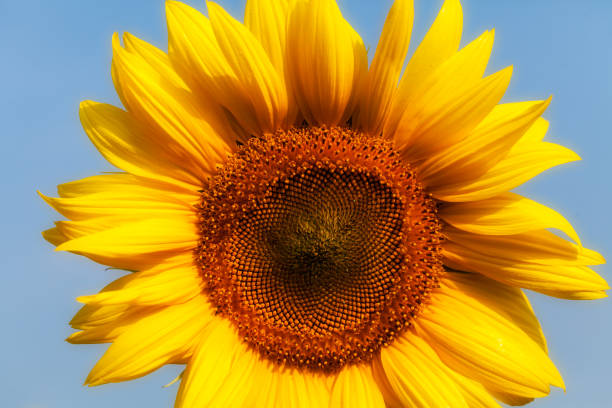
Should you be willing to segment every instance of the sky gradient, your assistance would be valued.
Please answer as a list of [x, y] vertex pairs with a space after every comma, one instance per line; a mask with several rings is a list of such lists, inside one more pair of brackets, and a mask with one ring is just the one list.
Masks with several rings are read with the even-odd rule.
[[[0, 362], [0, 406], [10, 408], [132, 407], [171, 408], [177, 387], [161, 388], [181, 371], [177, 366], [165, 367], [144, 378], [127, 383], [88, 388], [81, 385], [88, 372], [105, 349], [103, 345], [73, 346], [63, 341], [72, 332], [67, 323], [80, 306], [73, 298], [96, 292], [121, 274], [69, 253], [55, 253], [39, 234], [60, 217], [36, 195], [36, 189], [53, 196], [57, 184], [115, 169], [99, 155], [80, 127], [77, 114], [79, 101], [89, 99], [119, 105], [110, 77], [111, 33], [127, 31], [165, 50], [167, 43], [163, 0], [53, 1], [29, 0], [25, 1], [0, 1], [0, 36], [2, 92], [3, 158], [0, 162], [4, 200], [0, 201], [4, 233], [0, 239], [3, 247], [0, 319], [2, 326]], [[575, 150], [584, 160], [550, 170], [517, 191], [560, 211], [572, 222], [585, 245], [611, 258], [612, 242], [608, 235], [612, 229], [610, 180], [612, 173], [610, 119], [612, 112], [612, 2], [592, 0], [581, 2], [565, 0], [512, 1], [462, 0], [465, 15], [463, 45], [491, 27], [496, 29], [496, 40], [489, 72], [514, 64], [514, 76], [504, 101], [543, 99], [553, 93], [553, 101], [545, 116], [551, 123], [547, 139]], [[528, 293], [549, 342], [550, 353], [565, 379], [568, 393], [555, 389], [550, 396], [529, 406], [544, 408], [610, 407], [612, 326], [612, 301], [608, 299], [583, 302], [566, 301]], [[372, 56], [391, 1], [339, 1], [345, 17], [360, 32]], [[416, 17], [411, 52], [437, 13], [442, 0], [416, 0]], [[243, 18], [244, 1], [221, 1], [222, 5], [236, 17]], [[609, 267], [595, 268], [612, 281]], [[203, 2], [191, 0], [187, 2], [203, 11]]]

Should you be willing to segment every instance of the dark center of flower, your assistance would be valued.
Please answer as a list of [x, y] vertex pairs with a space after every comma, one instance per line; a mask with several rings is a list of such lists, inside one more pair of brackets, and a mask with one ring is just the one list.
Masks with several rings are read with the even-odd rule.
[[267, 197], [243, 219], [232, 237], [231, 256], [237, 275], [237, 283], [247, 304], [266, 318], [272, 326], [320, 335], [328, 335], [337, 331], [356, 327], [368, 321], [373, 314], [382, 312], [402, 264], [402, 257], [399, 251], [401, 228], [401, 203], [389, 187], [383, 185], [377, 177], [360, 172], [344, 172], [317, 167], [307, 169], [272, 186]]
[[197, 252], [206, 291], [219, 314], [231, 320], [246, 343], [266, 357], [277, 363], [324, 371], [336, 370], [349, 363], [367, 361], [411, 324], [442, 272], [439, 225], [433, 201], [424, 193], [414, 174], [386, 141], [363, 136], [348, 129], [305, 128], [252, 139], [235, 154], [203, 190], [200, 209], [202, 240]]

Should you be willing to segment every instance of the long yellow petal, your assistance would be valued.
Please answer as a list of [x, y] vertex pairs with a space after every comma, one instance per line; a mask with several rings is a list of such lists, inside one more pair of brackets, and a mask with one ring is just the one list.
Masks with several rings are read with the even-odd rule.
[[403, 157], [413, 160], [419, 160], [430, 156], [463, 140], [491, 111], [501, 98], [509, 84], [512, 73], [512, 66], [478, 81], [475, 85], [465, 88], [461, 83], [461, 91], [449, 90], [442, 81], [439, 86], [433, 85], [427, 88], [422, 97], [412, 106], [408, 107], [400, 122], [395, 137], [396, 145]]
[[254, 0], [247, 0], [245, 11], [245, 25], [253, 34], [258, 39], [278, 73], [284, 73], [288, 16], [294, 0], [274, 0], [270, 1]]
[[[133, 223], [135, 221], [133, 216], [129, 214], [125, 215], [120, 215], [94, 218], [85, 220], [71, 221], [59, 221], [55, 222], [56, 227], [61, 234], [65, 236], [69, 240], [73, 240], [88, 235], [113, 228], [125, 224]], [[136, 270], [133, 268], [126, 268], [130, 270]]]
[[[130, 312], [134, 309], [128, 305], [114, 305], [110, 306], [90, 305], [84, 305], [69, 322], [70, 326], [76, 329], [87, 329], [102, 325], [119, 319], [125, 314]], [[126, 275], [113, 281], [104, 287], [100, 292], [117, 290], [122, 288], [132, 279], [130, 274]], [[139, 308], [145, 310], [149, 308]]]
[[599, 254], [586, 248], [579, 247], [545, 230], [528, 233], [498, 237], [478, 235], [455, 231], [449, 233], [449, 240], [444, 243], [443, 253], [446, 265], [457, 270], [476, 272], [503, 283], [533, 290], [552, 296], [571, 299], [594, 299], [606, 296], [605, 292], [609, 287], [605, 280], [585, 265], [600, 264], [606, 261]]
[[[135, 220], [133, 215], [127, 214], [115, 216], [99, 217], [90, 219], [77, 221], [61, 221], [55, 222], [56, 227], [43, 232], [43, 237], [57, 247], [61, 246], [71, 241], [120, 227], [124, 227], [128, 230], [134, 226]], [[84, 256], [98, 263], [121, 269], [133, 271], [147, 269], [173, 255], [174, 253], [161, 252], [147, 256], [110, 256], [103, 250], [97, 251], [94, 249], [89, 251], [69, 250], [73, 253]], [[167, 218], [162, 221], [176, 225], [183, 224], [186, 220], [184, 216], [172, 220]], [[177, 253], [185, 253], [189, 251], [179, 251]], [[64, 250], [64, 246], [59, 250]], [[129, 237], [123, 237], [129, 239]]]
[[513, 322], [488, 304], [494, 297], [481, 298], [473, 293], [467, 293], [444, 285], [432, 297], [430, 303], [424, 310], [415, 325], [417, 331], [436, 351], [442, 360], [452, 369], [481, 383], [490, 389], [517, 394], [527, 397], [543, 397], [549, 393], [549, 384], [564, 388], [562, 378], [544, 350]]
[[190, 301], [183, 304], [171, 306], [159, 312], [143, 318], [118, 337], [91, 371], [86, 380], [86, 384], [92, 386], [112, 382], [120, 382], [143, 376], [168, 363], [182, 362], [190, 354], [193, 347], [204, 327], [212, 318], [213, 314], [206, 299], [202, 297], [197, 297]]
[[[137, 55], [156, 73], [165, 81], [169, 81], [174, 88], [180, 89], [179, 94], [186, 95], [185, 105], [190, 105], [195, 114], [204, 118], [215, 131], [216, 135], [221, 138], [230, 146], [234, 146], [237, 135], [232, 133], [229, 124], [218, 103], [211, 98], [202, 97], [201, 95], [194, 95], [185, 81], [177, 72], [170, 59], [168, 54], [146, 42], [128, 33], [124, 33], [123, 38], [125, 48], [129, 53]], [[119, 75], [118, 74], [115, 67], [115, 76]], [[215, 138], [209, 138], [208, 143]]]
[[378, 353], [374, 358], [372, 362], [372, 371], [373, 377], [378, 387], [382, 394], [385, 401], [386, 406], [390, 408], [399, 408], [404, 406], [404, 405], [393, 389], [392, 385], [390, 383], [381, 361], [381, 353]]
[[448, 226], [444, 232], [449, 241], [468, 248], [474, 251], [489, 255], [502, 260], [508, 260], [516, 262], [525, 262], [546, 265], [598, 265], [606, 262], [602, 256], [594, 251], [576, 245], [546, 230], [536, 230], [521, 234], [505, 235], [481, 235], [459, 230]]
[[155, 67], [155, 70], [163, 77], [179, 88], [188, 89], [187, 85], [181, 77], [180, 77], [172, 66], [169, 58], [167, 54], [161, 50], [129, 33], [123, 33], [123, 39], [125, 48], [129, 53], [137, 54], [148, 63], [148, 65]]
[[455, 381], [455, 385], [463, 395], [468, 407], [473, 408], [502, 408], [495, 400], [489, 391], [478, 382], [465, 377], [464, 376], [449, 368], [446, 369], [450, 377]]
[[358, 125], [368, 134], [377, 135], [381, 133], [384, 124], [390, 112], [391, 104], [398, 87], [398, 82], [409, 45], [414, 16], [414, 9], [413, 0], [395, 0], [393, 5], [386, 19], [380, 39], [371, 65], [368, 73], [363, 93], [360, 99], [358, 114]]
[[217, 41], [210, 21], [198, 11], [187, 5], [177, 1], [169, 0], [166, 4], [166, 11], [169, 40], [169, 55], [173, 65], [189, 85], [193, 89], [204, 99], [211, 99], [221, 105], [231, 113], [233, 118], [242, 127], [245, 133], [241, 136], [261, 133], [257, 119], [256, 108], [252, 104], [247, 90], [239, 80], [223, 53]]
[[111, 105], [88, 101], [81, 102], [79, 113], [82, 125], [93, 144], [110, 163], [127, 172], [144, 177], [152, 178], [183, 186], [188, 189], [201, 188], [201, 179], [189, 169], [174, 155], [148, 140], [142, 128], [138, 127], [134, 118], [126, 112]]
[[547, 347], [546, 340], [538, 320], [526, 296], [519, 288], [503, 284], [485, 277], [480, 274], [448, 272], [444, 279], [447, 287], [464, 293], [478, 299], [481, 303], [515, 324], [519, 328], [523, 331], [537, 344], [547, 353]]
[[580, 239], [570, 223], [559, 213], [543, 205], [514, 193], [504, 193], [485, 200], [466, 203], [449, 203], [443, 206], [439, 212], [440, 217], [449, 224], [459, 229], [477, 234], [492, 235], [506, 235], [517, 234], [540, 229], [554, 228], [564, 232], [577, 243], [580, 244]]
[[171, 196], [165, 195], [160, 191], [155, 194], [147, 194], [141, 191], [124, 192], [115, 192], [111, 191], [70, 198], [58, 198], [48, 197], [39, 192], [39, 194], [48, 204], [65, 217], [74, 220], [83, 220], [98, 217], [123, 214], [133, 216], [135, 221], [143, 218], [168, 217], [178, 217], [182, 216], [190, 218], [193, 212], [193, 207], [189, 204], [175, 199]]
[[550, 103], [550, 99], [544, 101], [511, 103], [498, 105], [488, 114], [464, 140], [428, 158], [418, 167], [421, 180], [430, 188], [436, 188], [476, 179], [482, 175], [506, 156], [517, 142], [534, 124]]
[[287, 111], [287, 121], [289, 125], [295, 124], [298, 112], [298, 108], [295, 99], [291, 93], [291, 87], [286, 85], [288, 80], [285, 59], [286, 51], [288, 19], [296, 0], [247, 0], [245, 12], [245, 25], [259, 41], [265, 50], [272, 64], [284, 82], [287, 93], [288, 102]]
[[384, 399], [372, 375], [372, 370], [370, 365], [350, 365], [342, 368], [335, 380], [331, 393], [329, 406], [341, 408], [384, 408], [385, 404]]
[[54, 227], [49, 229], [42, 231], [42, 235], [44, 239], [50, 243], [55, 246], [57, 246], [68, 240], [68, 238], [63, 235], [57, 227]]
[[162, 310], [160, 307], [138, 307], [126, 309], [124, 313], [118, 314], [112, 319], [103, 324], [99, 324], [74, 333], [65, 340], [72, 344], [95, 344], [112, 342], [128, 330], [138, 322], [145, 318]]
[[541, 142], [545, 137], [549, 127], [549, 122], [543, 118], [539, 118], [525, 133], [519, 140], [515, 147], [520, 148], [523, 144], [527, 144]]
[[[511, 75], [511, 68], [482, 79], [493, 45], [494, 33], [487, 31], [439, 66], [421, 83], [416, 86], [411, 95], [402, 106], [403, 111], [393, 134], [386, 130], [386, 136], [394, 139], [399, 149], [407, 150], [415, 160], [423, 157], [428, 157], [440, 150], [442, 146], [450, 146], [463, 139], [493, 108], [505, 91]], [[429, 154], [420, 151], [425, 143], [430, 143]], [[438, 133], [450, 127], [450, 133]], [[438, 135], [430, 141], [432, 135]]]
[[215, 318], [208, 326], [199, 340], [200, 342], [187, 366], [182, 379], [175, 403], [175, 408], [214, 407], [242, 407], [249, 394], [251, 381], [257, 373], [256, 369], [262, 364], [258, 362], [259, 357], [249, 350], [241, 340], [229, 322], [225, 319]]
[[150, 219], [120, 225], [116, 227], [81, 236], [63, 243], [55, 249], [59, 251], [69, 251], [90, 256], [94, 256], [102, 263], [122, 269], [144, 269], [153, 265], [168, 257], [192, 251], [197, 245], [198, 241], [197, 227], [188, 218], [164, 219]]
[[581, 159], [576, 153], [560, 145], [545, 142], [529, 143], [522, 143], [518, 142], [507, 156], [491, 168], [483, 175], [475, 180], [431, 189], [432, 196], [442, 201], [459, 202], [483, 200], [508, 191], [524, 183], [544, 171], [553, 167]]
[[151, 193], [164, 194], [161, 192], [171, 193], [173, 198], [185, 203], [196, 204], [200, 198], [200, 193], [196, 190], [192, 188], [183, 188], [175, 184], [171, 184], [152, 179], [141, 177], [126, 173], [113, 173], [92, 176], [58, 185], [57, 190], [60, 197], [65, 198], [74, 198], [92, 194], [96, 194], [110, 191], [117, 192], [139, 191], [145, 193]]
[[503, 392], [498, 392], [492, 389], [491, 393], [495, 398], [504, 403], [511, 406], [522, 406], [532, 402], [535, 398], [530, 398], [514, 394]]
[[130, 274], [130, 281], [120, 289], [103, 291], [98, 294], [78, 297], [77, 301], [89, 304], [109, 305], [118, 304], [131, 304], [143, 306], [165, 305], [183, 303], [194, 297], [202, 294], [202, 281], [199, 275], [198, 268], [194, 265], [193, 254], [187, 254], [167, 261], [150, 269]]
[[[97, 327], [120, 320], [125, 316], [132, 313], [135, 310], [127, 305], [114, 305], [110, 306], [90, 305], [84, 305], [75, 315], [70, 322], [70, 326], [76, 329], [84, 330]], [[152, 308], [138, 308], [142, 310], [149, 310]]]
[[299, 408], [322, 407], [328, 406], [330, 398], [330, 393], [326, 385], [324, 375], [316, 374], [294, 369], [279, 366], [267, 361], [258, 362], [257, 374], [252, 379], [250, 395], [247, 399], [250, 403], [245, 406], [266, 408], [285, 407]]
[[462, 10], [459, 0], [446, 0], [434, 22], [407, 65], [401, 80], [398, 91], [393, 102], [388, 120], [384, 127], [384, 134], [390, 137], [394, 134], [401, 117], [406, 109], [406, 102], [411, 99], [414, 92], [437, 67], [455, 53], [459, 47], [462, 30]]
[[113, 38], [113, 66], [116, 72], [118, 84], [121, 88], [127, 110], [143, 124], [150, 133], [150, 137], [155, 138], [157, 143], [162, 145], [199, 171], [208, 174], [214, 171], [215, 164], [223, 161], [226, 154], [232, 151], [232, 147], [227, 136], [231, 131], [228, 124], [220, 119], [222, 115], [221, 108], [211, 103], [206, 103], [206, 99], [197, 97], [190, 91], [176, 85], [171, 79], [162, 76], [163, 68], [169, 66], [169, 61], [165, 66], [150, 65], [157, 60], [146, 60], [139, 54], [122, 48], [116, 34]]
[[[134, 313], [140, 314], [143, 311], [148, 314], [148, 311], [154, 310], [154, 308], [148, 307], [134, 309], [126, 305], [84, 305], [75, 315], [70, 322], [70, 326], [76, 329], [83, 330], [87, 330], [106, 325], [115, 322], [120, 321], [125, 318]], [[136, 309], [140, 309], [137, 313]]]
[[333, 126], [344, 123], [352, 113], [359, 96], [367, 69], [367, 57], [364, 45], [360, 37], [343, 18], [335, 0], [319, 0], [310, 2], [298, 2], [290, 17], [287, 41], [287, 67], [291, 84], [297, 101], [303, 115], [310, 124]]
[[261, 44], [245, 26], [234, 19], [220, 6], [211, 1], [207, 1], [208, 10], [214, 34], [225, 57], [238, 79], [246, 89], [257, 116], [260, 127], [263, 132], [274, 132], [286, 123], [287, 109], [287, 95], [282, 77], [273, 66]]
[[[134, 217], [130, 214], [119, 216], [97, 217], [98, 218], [76, 221], [59, 221], [55, 222], [56, 227], [43, 233], [43, 237], [57, 247], [69, 241], [111, 229], [123, 225], [134, 223]], [[145, 257], [127, 257], [123, 258], [109, 257], [102, 253], [93, 252], [89, 253], [80, 252], [76, 250], [72, 252], [86, 257], [98, 263], [121, 269], [133, 271], [145, 269], [150, 267], [163, 260], [167, 255]]]
[[438, 407], [469, 408], [457, 386], [454, 379], [449, 376], [443, 362], [441, 362], [436, 353], [420, 338], [409, 330], [389, 346], [381, 350], [381, 363], [390, 384], [403, 406], [410, 407]]

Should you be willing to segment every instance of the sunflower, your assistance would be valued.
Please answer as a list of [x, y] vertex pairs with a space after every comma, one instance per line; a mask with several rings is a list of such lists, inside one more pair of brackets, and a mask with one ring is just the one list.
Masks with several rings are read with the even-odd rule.
[[459, 50], [463, 14], [458, 0], [448, 0], [403, 70], [413, 21], [412, 0], [394, 1], [370, 65], [362, 40], [343, 17], [334, 0], [247, 0], [244, 25], [234, 19], [218, 5], [208, 1], [208, 17], [177, 1], [166, 2], [170, 50], [166, 53], [129, 34], [113, 37], [112, 79], [125, 110], [104, 103], [82, 102], [79, 117], [87, 134], [104, 158], [124, 172], [98, 175], [58, 186], [59, 198], [42, 197], [66, 219], [42, 234], [61, 251], [69, 251], [128, 272], [96, 294], [77, 298], [84, 305], [70, 323], [76, 330], [69, 343], [112, 343], [85, 380], [91, 386], [139, 378], [166, 364], [185, 364], [175, 407], [497, 407], [498, 401], [517, 406], [548, 394], [551, 385], [564, 388], [563, 379], [547, 355], [546, 340], [522, 288], [565, 299], [605, 298], [606, 282], [588, 266], [605, 263], [601, 255], [583, 246], [571, 225], [557, 211], [509, 191], [551, 167], [579, 159], [571, 150], [542, 140], [549, 124], [541, 117], [551, 100], [498, 104], [510, 81], [512, 67], [484, 76], [495, 33], [489, 30]]

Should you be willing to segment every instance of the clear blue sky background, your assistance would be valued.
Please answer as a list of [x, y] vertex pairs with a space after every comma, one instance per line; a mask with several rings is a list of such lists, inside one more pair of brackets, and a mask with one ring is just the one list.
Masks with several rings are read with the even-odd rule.
[[[0, 163], [2, 178], [2, 282], [0, 286], [0, 406], [9, 408], [132, 407], [171, 407], [177, 387], [160, 388], [175, 377], [180, 368], [168, 366], [145, 378], [122, 384], [87, 389], [80, 384], [106, 346], [72, 346], [62, 340], [72, 332], [66, 324], [78, 307], [74, 297], [95, 292], [119, 274], [72, 254], [52, 252], [52, 247], [41, 239], [40, 231], [51, 226], [57, 215], [36, 196], [35, 189], [54, 195], [56, 184], [114, 169], [97, 154], [80, 127], [77, 114], [78, 102], [85, 99], [117, 103], [110, 77], [110, 42], [113, 31], [128, 31], [165, 49], [167, 44], [163, 0], [48, 0], [0, 1], [0, 15], [2, 159]], [[573, 223], [585, 244], [612, 258], [610, 203], [612, 196], [609, 182], [612, 175], [610, 120], [612, 113], [612, 1], [539, 0], [464, 0], [465, 23], [464, 43], [488, 28], [496, 27], [496, 41], [490, 71], [514, 63], [515, 73], [505, 100], [538, 99], [554, 94], [553, 103], [545, 116], [552, 122], [548, 139], [569, 146], [581, 155], [584, 160], [547, 172], [519, 190], [563, 212]], [[612, 406], [611, 300], [573, 302], [549, 298], [529, 293], [549, 341], [550, 353], [566, 379], [567, 393], [555, 390], [550, 397], [532, 404], [536, 407], [573, 407], [602, 408]], [[340, 1], [346, 18], [353, 24], [373, 52], [390, 1]], [[415, 39], [421, 38], [441, 4], [441, 0], [416, 0]], [[221, 1], [235, 16], [243, 17], [243, 0]], [[598, 269], [612, 282], [610, 267]], [[203, 10], [200, 0], [188, 2]]]

